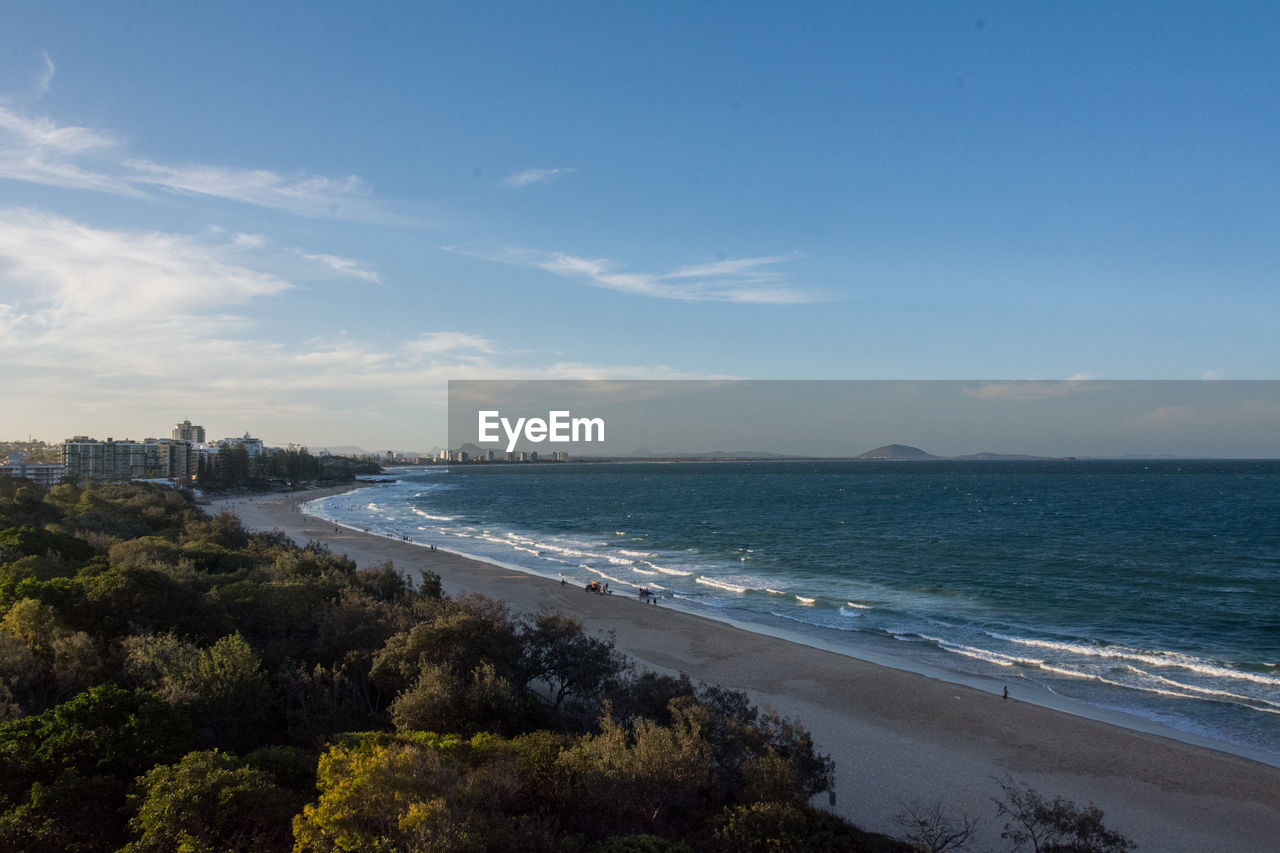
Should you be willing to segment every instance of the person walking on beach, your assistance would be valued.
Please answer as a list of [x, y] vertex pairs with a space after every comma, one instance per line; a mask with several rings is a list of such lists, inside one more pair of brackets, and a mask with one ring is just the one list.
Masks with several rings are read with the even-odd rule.
[[1003, 689], [1003, 699], [1007, 701], [1009, 697], [1009, 691], [1006, 685]]

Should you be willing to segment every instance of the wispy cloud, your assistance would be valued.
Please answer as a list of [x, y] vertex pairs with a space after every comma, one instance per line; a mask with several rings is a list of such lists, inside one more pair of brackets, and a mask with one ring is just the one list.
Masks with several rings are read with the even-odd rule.
[[444, 352], [471, 351], [490, 354], [498, 352], [498, 347], [495, 341], [480, 336], [458, 332], [425, 333], [404, 345], [404, 350], [416, 357]]
[[519, 189], [534, 184], [545, 183], [560, 175], [576, 172], [576, 168], [554, 168], [544, 169], [532, 168], [511, 175], [503, 181], [503, 186], [509, 189]]
[[69, 188], [87, 189], [126, 195], [142, 195], [128, 181], [105, 173], [97, 168], [88, 169], [81, 166], [85, 161], [95, 164], [107, 159], [119, 146], [118, 141], [109, 135], [79, 126], [60, 126], [43, 117], [29, 117], [0, 105], [0, 177], [27, 182]]
[[125, 156], [123, 143], [109, 134], [79, 126], [61, 126], [47, 117], [26, 115], [0, 105], [0, 177], [40, 184], [141, 196], [152, 190], [217, 198], [288, 212], [300, 216], [399, 225], [421, 225], [418, 220], [391, 211], [375, 197], [366, 181], [355, 175], [337, 178], [301, 173], [290, 177], [266, 169], [241, 169], [205, 164], [172, 165]]
[[155, 187], [166, 191], [214, 197], [285, 211], [308, 218], [335, 218], [391, 224], [412, 224], [412, 220], [386, 211], [374, 198], [366, 182], [356, 176], [333, 178], [305, 174], [290, 178], [268, 170], [246, 170], [207, 165], [172, 166], [144, 160], [129, 160], [124, 162], [126, 180], [134, 184]]
[[985, 400], [1033, 401], [1108, 388], [1107, 383], [1093, 381], [1081, 374], [1081, 377], [1058, 381], [1022, 380], [993, 381], [980, 383], [975, 386], [965, 388], [963, 393], [969, 396]]
[[786, 275], [769, 267], [796, 259], [796, 255], [767, 256], [724, 260], [704, 264], [681, 267], [666, 273], [627, 272], [618, 270], [615, 262], [605, 259], [591, 259], [568, 254], [516, 249], [495, 253], [480, 253], [451, 247], [450, 250], [501, 263], [538, 268], [557, 275], [581, 280], [592, 286], [638, 295], [689, 302], [726, 302], [782, 305], [827, 301], [823, 294], [792, 284]]
[[41, 53], [43, 61], [44, 67], [37, 79], [35, 89], [34, 98], [38, 100], [44, 97], [50, 89], [56, 70], [56, 66], [46, 51]]
[[431, 419], [441, 417], [442, 395], [449, 379], [681, 378], [661, 365], [595, 365], [509, 351], [497, 341], [468, 330], [435, 329], [404, 339], [361, 340], [318, 321], [306, 324], [312, 339], [283, 339], [256, 320], [266, 302], [291, 299], [303, 290], [281, 275], [260, 268], [304, 261], [350, 275], [364, 272], [357, 262], [331, 256], [332, 264], [271, 247], [268, 240], [209, 228], [197, 235], [96, 228], [53, 213], [27, 209], [0, 209], [0, 353], [6, 399], [23, 400], [22, 409], [0, 410], [0, 434], [52, 429], [54, 439], [79, 431], [123, 437], [141, 420], [161, 431], [180, 408], [195, 406], [233, 431], [252, 428], [284, 441], [297, 439], [297, 423], [304, 420], [311, 436], [330, 435], [334, 441], [431, 434]]
[[355, 278], [375, 283], [381, 283], [379, 277], [375, 271], [365, 268], [361, 262], [356, 260], [327, 254], [304, 254], [303, 257], [309, 260], [315, 261], [344, 276]]

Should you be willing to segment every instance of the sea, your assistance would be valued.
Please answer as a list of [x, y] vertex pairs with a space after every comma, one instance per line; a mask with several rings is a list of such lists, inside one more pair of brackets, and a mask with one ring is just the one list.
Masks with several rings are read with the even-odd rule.
[[502, 464], [396, 469], [394, 481], [311, 502], [307, 511], [343, 525], [485, 559], [577, 585], [599, 580], [616, 595], [637, 596], [645, 588], [666, 606], [917, 671], [947, 673], [1018, 697], [1161, 730], [1280, 765], [1280, 460], [1160, 460], [1050, 461], [758, 461]]

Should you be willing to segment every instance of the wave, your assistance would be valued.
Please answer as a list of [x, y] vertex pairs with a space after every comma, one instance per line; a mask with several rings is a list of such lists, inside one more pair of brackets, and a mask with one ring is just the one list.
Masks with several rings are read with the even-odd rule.
[[1280, 689], [1280, 677], [1238, 670], [1214, 662], [1177, 652], [1156, 650], [1140, 650], [1117, 645], [1097, 646], [1079, 643], [1037, 640], [992, 633], [993, 637], [1029, 647], [1049, 649], [1084, 656], [1125, 661], [1135, 661], [1155, 666], [1178, 668], [1217, 678], [1248, 681]]
[[695, 579], [696, 583], [705, 585], [737, 593], [745, 593], [750, 591], [750, 587], [741, 586], [719, 581], [701, 576]]
[[457, 519], [453, 516], [431, 514], [416, 508], [412, 508], [412, 512], [417, 515], [428, 520], [449, 522]]
[[811, 606], [815, 604], [815, 598], [796, 595], [795, 597], [798, 602], [802, 605]]
[[583, 564], [578, 567], [594, 574], [611, 583], [618, 584], [630, 587], [635, 587], [634, 583], [617, 578], [609, 575], [600, 570], [590, 566]]
[[686, 577], [694, 575], [692, 571], [682, 570], [664, 567], [654, 563], [646, 561], [652, 568], [661, 573], [674, 576], [681, 576]]
[[916, 635], [934, 643], [944, 650], [1004, 667], [1024, 666], [1055, 675], [1168, 697], [1198, 701], [1205, 697], [1269, 713], [1280, 714], [1280, 703], [1216, 688], [1203, 687], [1184, 683], [1127, 664], [1122, 671], [1134, 674], [1138, 680], [1126, 681], [1036, 658], [1023, 657], [980, 648], [927, 635]]

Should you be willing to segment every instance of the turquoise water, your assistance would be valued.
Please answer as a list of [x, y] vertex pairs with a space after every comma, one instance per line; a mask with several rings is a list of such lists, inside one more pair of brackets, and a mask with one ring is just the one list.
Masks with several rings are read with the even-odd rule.
[[318, 501], [311, 510], [335, 521], [514, 565], [575, 583], [598, 579], [620, 594], [648, 588], [670, 606], [756, 625], [763, 631], [794, 631], [854, 653], [872, 651], [968, 674], [996, 677], [1018, 689], [1048, 692], [1280, 757], [1280, 462], [811, 462], [751, 462], [468, 466], [400, 471], [398, 483]]

